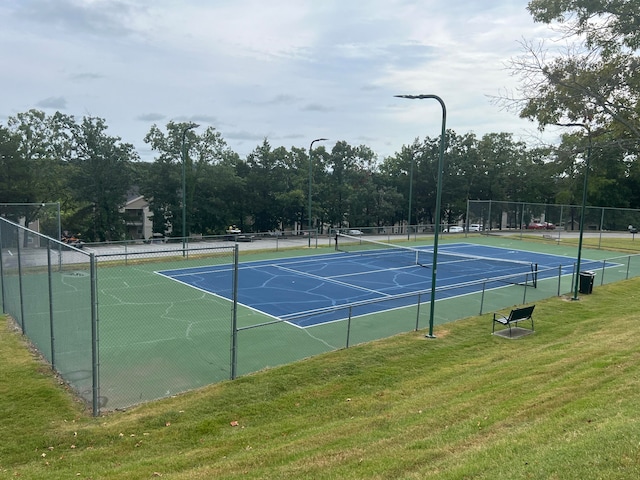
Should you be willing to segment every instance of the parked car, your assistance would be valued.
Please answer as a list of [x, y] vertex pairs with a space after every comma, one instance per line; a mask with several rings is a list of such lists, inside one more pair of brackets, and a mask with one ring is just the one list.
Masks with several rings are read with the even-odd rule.
[[470, 224], [469, 227], [469, 232], [479, 232], [483, 231], [483, 229], [482, 225], [478, 224]]
[[347, 233], [349, 235], [356, 236], [363, 235], [363, 232], [359, 230], [355, 229], [351, 229], [353, 230], [348, 230]]
[[73, 234], [69, 234], [69, 232], [65, 230], [62, 235], [61, 241], [66, 244], [72, 246], [76, 248], [81, 249], [83, 248], [84, 242], [83, 242], [78, 238], [79, 236]]
[[450, 233], [462, 233], [464, 232], [464, 228], [460, 226], [450, 226], [447, 231]]
[[553, 223], [547, 222], [532, 222], [527, 225], [526, 229], [542, 229], [551, 230], [555, 229], [555, 225]]

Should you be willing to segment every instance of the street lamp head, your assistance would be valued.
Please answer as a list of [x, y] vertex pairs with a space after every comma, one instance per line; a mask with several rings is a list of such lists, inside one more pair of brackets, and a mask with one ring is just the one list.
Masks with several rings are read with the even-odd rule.
[[325, 141], [329, 139], [325, 138], [316, 138], [318, 139], [314, 139], [310, 144], [309, 150], [311, 150], [313, 147], [314, 143], [322, 141]]
[[312, 147], [314, 143], [322, 141], [325, 141], [329, 139], [326, 138], [316, 138], [318, 139], [314, 139], [311, 143], [311, 147]]
[[416, 99], [421, 99], [436, 98], [436, 96], [434, 95], [426, 94], [423, 94], [419, 95], [395, 95], [393, 96], [399, 98]]

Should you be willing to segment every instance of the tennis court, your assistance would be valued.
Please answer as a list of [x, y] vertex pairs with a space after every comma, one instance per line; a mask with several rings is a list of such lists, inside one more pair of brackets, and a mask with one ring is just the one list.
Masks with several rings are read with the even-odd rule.
[[[432, 246], [405, 248], [360, 239], [342, 248], [349, 252], [249, 262], [240, 264], [238, 298], [239, 303], [255, 311], [300, 327], [307, 327], [344, 319], [347, 310], [335, 307], [353, 304], [364, 304], [359, 309], [360, 316], [413, 305], [416, 299], [402, 295], [428, 291], [432, 286]], [[482, 280], [490, 278], [493, 289], [516, 284], [534, 286], [539, 278], [558, 276], [558, 266], [563, 265], [563, 275], [572, 274], [572, 265], [567, 266], [567, 257], [467, 243], [453, 243], [441, 247], [438, 253], [437, 300], [478, 292], [483, 288]], [[233, 272], [229, 266], [220, 265], [157, 271], [158, 274], [206, 292], [228, 299], [232, 296], [230, 279]]]
[[[177, 245], [155, 245], [107, 246], [93, 251], [93, 260], [86, 251], [74, 251], [47, 238], [46, 249], [13, 250], [2, 257], [2, 282], [7, 308], [32, 341], [74, 390], [97, 410], [119, 408], [229, 379], [322, 353], [426, 327], [433, 274], [431, 237], [410, 242], [381, 235], [362, 238], [339, 237], [339, 252], [334, 251], [335, 238], [327, 239], [327, 246], [311, 250], [306, 245], [281, 252], [268, 248], [268, 240], [245, 252], [234, 276], [239, 247], [203, 242], [184, 251]], [[560, 245], [535, 245], [501, 237], [479, 237], [463, 242], [445, 239], [439, 248], [436, 296], [438, 303], [433, 320], [436, 325], [522, 303], [527, 303], [572, 291], [575, 272], [575, 247]], [[640, 275], [640, 257], [612, 257], [611, 252], [588, 251], [581, 268], [597, 271], [598, 285]], [[15, 230], [4, 238], [19, 238]], [[240, 305], [232, 301], [235, 290]]]

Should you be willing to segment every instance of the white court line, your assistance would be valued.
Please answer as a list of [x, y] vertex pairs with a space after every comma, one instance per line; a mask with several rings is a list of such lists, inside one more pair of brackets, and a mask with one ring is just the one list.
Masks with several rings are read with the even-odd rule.
[[352, 288], [364, 291], [370, 293], [372, 293], [387, 297], [393, 296], [376, 290], [369, 289], [348, 283], [334, 280], [332, 277], [324, 277], [295, 270], [286, 268], [281, 266], [275, 266], [278, 268], [301, 276], [308, 277], [320, 280], [329, 282], [335, 284]]

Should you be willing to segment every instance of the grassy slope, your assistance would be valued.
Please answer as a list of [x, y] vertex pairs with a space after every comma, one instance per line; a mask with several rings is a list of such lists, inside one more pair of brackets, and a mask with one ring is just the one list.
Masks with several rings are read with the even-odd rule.
[[640, 324], [638, 320], [640, 278], [596, 289], [576, 303], [559, 298], [537, 303], [535, 334], [515, 341], [491, 336], [491, 316], [475, 317], [436, 328], [437, 339], [424, 339], [424, 332], [408, 334], [328, 354], [103, 417], [91, 419], [24, 347], [19, 336], [3, 326], [0, 330], [0, 436], [0, 478], [189, 478], [374, 478], [505, 479], [640, 478]]

